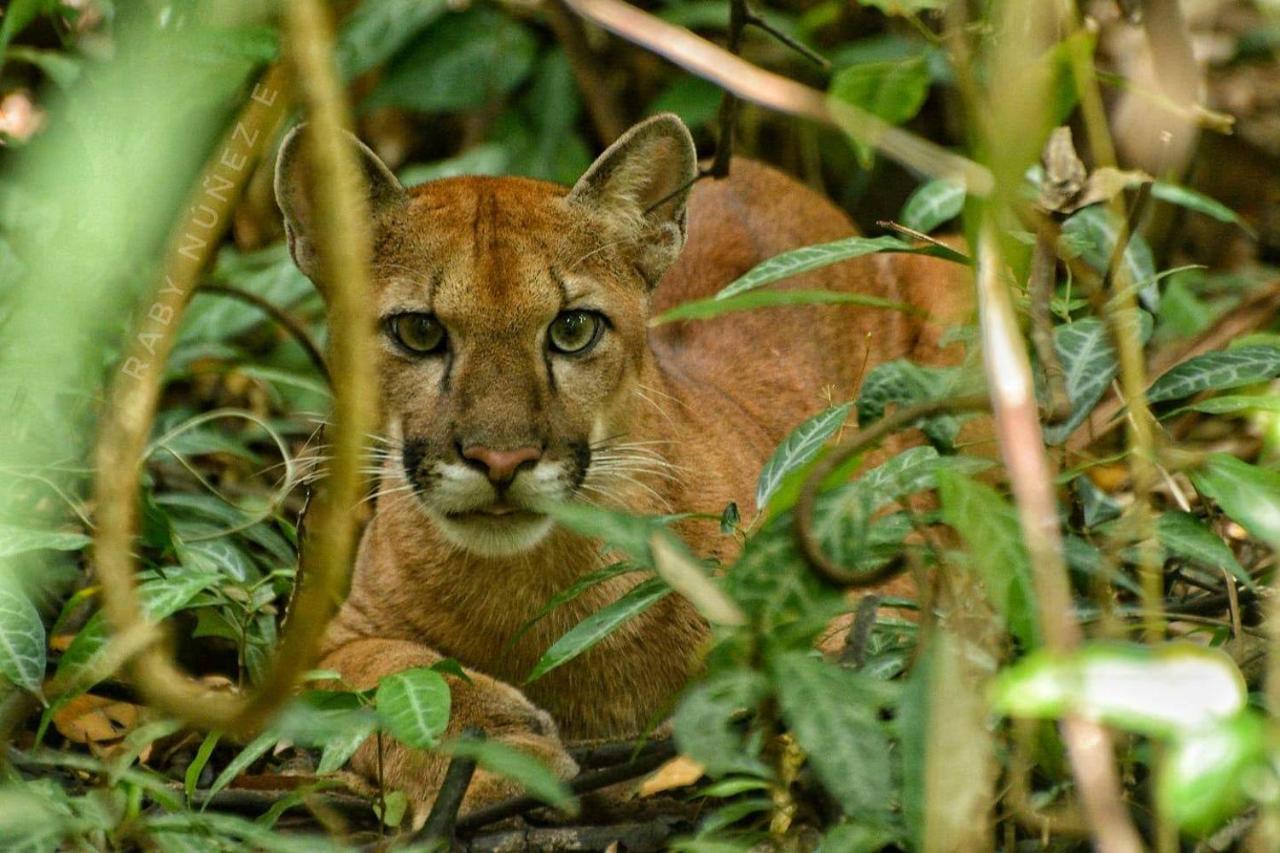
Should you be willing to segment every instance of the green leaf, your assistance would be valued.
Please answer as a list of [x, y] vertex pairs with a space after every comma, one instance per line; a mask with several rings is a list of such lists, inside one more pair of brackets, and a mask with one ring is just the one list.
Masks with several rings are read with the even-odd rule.
[[227, 765], [214, 781], [206, 794], [205, 807], [217, 792], [224, 788], [269, 750], [279, 741], [278, 735], [272, 730], [267, 730], [258, 736], [243, 748]]
[[1187, 733], [1176, 740], [1157, 767], [1156, 796], [1161, 814], [1172, 820], [1184, 831], [1196, 836], [1208, 835], [1241, 811], [1249, 799], [1249, 787], [1269, 775], [1268, 758], [1270, 735], [1262, 715], [1247, 711], [1215, 725]]
[[[376, 728], [377, 718], [360, 693], [342, 690], [308, 690], [285, 706], [272, 724], [272, 729], [281, 740], [308, 747], [324, 747], [327, 755], [332, 745], [337, 755], [348, 746], [350, 739], [361, 733], [366, 736]], [[337, 759], [331, 756], [330, 762]]]
[[761, 530], [749, 538], [740, 555], [725, 577], [725, 589], [733, 600], [747, 612], [756, 631], [766, 637], [784, 632], [799, 639], [816, 637], [844, 606], [841, 596], [828, 584], [818, 578], [808, 567], [796, 548], [791, 513], [785, 513], [770, 519]]
[[762, 470], [758, 482], [756, 498], [757, 508], [763, 509], [783, 478], [792, 471], [814, 458], [824, 443], [844, 424], [852, 405], [846, 403], [825, 410], [809, 418], [796, 427], [775, 451]]
[[1220, 202], [1206, 195], [1186, 187], [1161, 181], [1156, 181], [1151, 184], [1150, 191], [1152, 196], [1165, 202], [1183, 207], [1206, 215], [1221, 222], [1237, 225], [1248, 234], [1253, 235], [1254, 231], [1239, 215]]
[[184, 789], [188, 802], [193, 797], [201, 775], [221, 737], [221, 732], [211, 730], [204, 738], [184, 774]]
[[378, 715], [392, 735], [406, 745], [417, 748], [433, 747], [445, 730], [449, 720], [451, 701], [450, 690], [443, 676], [432, 669], [423, 667], [405, 670], [383, 678], [379, 681], [375, 699]]
[[[832, 79], [828, 94], [839, 100], [873, 114], [891, 124], [900, 124], [914, 117], [923, 105], [931, 83], [930, 71], [923, 56], [895, 62], [879, 62], [854, 65], [839, 70]], [[856, 147], [859, 161], [864, 168], [869, 168], [873, 160], [873, 150], [860, 142]]]
[[574, 584], [553, 596], [528, 622], [524, 624], [508, 643], [509, 647], [514, 646], [534, 625], [560, 606], [577, 598], [589, 589], [615, 577], [643, 570], [626, 561], [608, 565], [579, 578]]
[[26, 528], [0, 523], [0, 558], [38, 550], [74, 551], [87, 547], [92, 541], [89, 537], [79, 533]]
[[896, 552], [900, 542], [911, 531], [909, 520], [901, 516], [874, 518], [884, 507], [918, 492], [937, 487], [936, 474], [944, 470], [973, 474], [990, 466], [992, 462], [974, 457], [941, 455], [932, 446], [919, 446], [905, 450], [851, 482], [819, 495], [813, 519], [813, 532], [829, 557], [845, 567], [873, 569], [886, 558], [876, 546], [882, 542]]
[[[397, 790], [384, 795], [381, 803], [374, 801], [373, 810], [375, 814], [384, 825], [395, 828], [399, 826], [408, 807], [408, 797], [403, 791]], [[382, 811], [385, 803], [385, 813]]]
[[387, 60], [443, 14], [447, 8], [446, 0], [363, 0], [348, 15], [337, 39], [336, 50], [338, 64], [344, 78], [348, 80]]
[[828, 266], [835, 263], [879, 252], [912, 252], [914, 247], [897, 237], [887, 236], [872, 238], [857, 236], [826, 243], [807, 246], [776, 255], [758, 264], [715, 294], [714, 299], [724, 300], [799, 274]]
[[917, 313], [917, 309], [904, 303], [899, 303], [858, 293], [817, 290], [757, 290], [723, 299], [713, 298], [686, 302], [652, 318], [648, 325], [655, 326], [677, 321], [708, 319], [730, 313], [754, 309], [810, 305], [849, 305]]
[[865, 677], [828, 663], [806, 652], [789, 652], [770, 659], [770, 669], [783, 716], [824, 786], [841, 805], [847, 816], [861, 818], [888, 813], [893, 795], [889, 740], [877, 717], [882, 693], [864, 688]]
[[963, 209], [966, 193], [964, 186], [949, 180], [937, 179], [924, 184], [915, 190], [905, 204], [900, 215], [900, 221], [902, 225], [922, 233], [929, 233], [942, 224], [960, 215]]
[[[1076, 212], [1063, 223], [1060, 249], [1066, 258], [1082, 256], [1087, 263], [1100, 273], [1107, 271], [1122, 224], [1118, 218], [1102, 205], [1092, 205]], [[1154, 311], [1159, 305], [1159, 292], [1154, 284], [1156, 273], [1154, 260], [1150, 247], [1140, 234], [1131, 234], [1123, 254], [1122, 265], [1127, 276], [1124, 286], [1140, 286], [1144, 306]]]
[[1204, 391], [1229, 389], [1269, 380], [1280, 375], [1280, 346], [1268, 345], [1252, 345], [1206, 353], [1176, 365], [1157, 379], [1148, 390], [1148, 400], [1154, 403], [1183, 398]]
[[[905, 360], [895, 360], [879, 364], [867, 374], [859, 391], [857, 409], [859, 426], [864, 427], [883, 417], [892, 403], [900, 407], [942, 398], [954, 392], [962, 376], [959, 368], [940, 368], [924, 367]], [[952, 446], [960, 428], [957, 416], [941, 415], [924, 421], [920, 428], [933, 443], [946, 447]]]
[[1247, 693], [1244, 679], [1229, 656], [1222, 651], [1183, 641], [1154, 646], [1096, 641], [1067, 656], [1057, 656], [1043, 650], [1034, 651], [997, 676], [992, 693], [993, 708], [1012, 717], [1055, 719], [1070, 714], [1078, 714], [1137, 733], [1165, 737], [1186, 733], [1234, 716], [1245, 707]]
[[1242, 585], [1256, 592], [1259, 591], [1258, 586], [1236, 559], [1230, 547], [1206, 524], [1195, 516], [1185, 512], [1167, 511], [1157, 519], [1157, 532], [1160, 543], [1173, 554], [1211, 568], [1228, 570]]
[[673, 717], [673, 731], [680, 752], [703, 765], [709, 775], [745, 774], [762, 777], [770, 776], [769, 767], [758, 758], [760, 745], [755, 738], [745, 739], [741, 717], [756, 710], [767, 694], [767, 684], [763, 674], [750, 670], [734, 669], [715, 673], [692, 686], [681, 699]]
[[1188, 411], [1195, 411], [1210, 414], [1250, 414], [1256, 412], [1280, 412], [1280, 395], [1268, 394], [1247, 394], [1245, 395], [1226, 395], [1210, 398], [1183, 406], [1165, 414], [1161, 418], [1169, 418]]
[[1018, 517], [1013, 507], [993, 489], [956, 472], [943, 470], [936, 473], [944, 521], [963, 538], [972, 556], [973, 567], [982, 579], [994, 606], [1004, 617], [1010, 629], [1027, 649], [1038, 645], [1039, 632], [1034, 607], [1035, 601], [1030, 561], [1022, 540]]
[[0, 673], [13, 684], [39, 696], [45, 672], [46, 658], [46, 634], [40, 615], [30, 600], [15, 584], [3, 583], [0, 587]]
[[[1071, 413], [1065, 421], [1044, 427], [1044, 440], [1051, 445], [1061, 445], [1080, 424], [1084, 422], [1117, 374], [1118, 363], [1108, 330], [1102, 320], [1087, 318], [1057, 326], [1054, 330], [1054, 346], [1064, 373], [1065, 388], [1071, 404]], [[1145, 343], [1152, 329], [1151, 316], [1145, 312], [1138, 312], [1139, 336]]]
[[473, 759], [480, 768], [515, 781], [523, 787], [526, 793], [564, 812], [576, 815], [578, 808], [577, 800], [565, 784], [552, 771], [536, 758], [498, 740], [463, 737], [453, 741], [446, 746], [446, 751], [455, 756], [464, 756]]
[[526, 684], [536, 680], [552, 670], [572, 660], [594, 646], [623, 624], [644, 611], [672, 591], [661, 578], [652, 578], [638, 584], [618, 599], [589, 616], [557, 640], [541, 657], [525, 681]]
[[365, 108], [395, 106], [422, 112], [458, 112], [480, 107], [511, 92], [527, 78], [533, 67], [537, 47], [535, 38], [525, 26], [486, 6], [474, 6], [468, 10], [445, 15], [387, 65], [384, 76], [364, 103]]
[[1219, 453], [1210, 455], [1199, 470], [1191, 473], [1191, 479], [1198, 490], [1215, 501], [1229, 517], [1238, 522], [1251, 533], [1274, 547], [1280, 546], [1280, 473], [1255, 466], [1226, 454]]

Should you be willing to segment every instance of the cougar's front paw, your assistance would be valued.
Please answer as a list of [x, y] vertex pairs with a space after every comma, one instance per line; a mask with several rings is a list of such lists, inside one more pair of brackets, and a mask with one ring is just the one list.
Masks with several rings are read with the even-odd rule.
[[[578, 766], [561, 743], [555, 723], [551, 716], [528, 700], [518, 689], [504, 683], [486, 679], [484, 683], [476, 679], [468, 689], [457, 691], [452, 728], [462, 731], [473, 727], [486, 736], [538, 759], [561, 779], [570, 779], [578, 773]], [[462, 805], [463, 813], [524, 792], [520, 785], [501, 776], [478, 768]]]

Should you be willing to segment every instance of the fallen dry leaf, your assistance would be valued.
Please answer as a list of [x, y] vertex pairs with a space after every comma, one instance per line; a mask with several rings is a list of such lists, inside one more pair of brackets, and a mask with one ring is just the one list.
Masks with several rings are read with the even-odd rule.
[[83, 694], [73, 699], [53, 715], [54, 726], [64, 737], [73, 742], [92, 745], [120, 740], [138, 723], [141, 708], [136, 705], [89, 694]]
[[685, 756], [677, 756], [662, 765], [643, 781], [639, 788], [639, 796], [648, 797], [670, 790], [689, 786], [697, 782], [704, 775], [704, 767], [692, 759]]

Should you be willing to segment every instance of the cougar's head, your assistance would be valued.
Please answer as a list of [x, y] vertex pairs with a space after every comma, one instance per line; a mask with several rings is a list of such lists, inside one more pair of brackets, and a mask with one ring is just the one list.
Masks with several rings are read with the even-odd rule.
[[[607, 443], [626, 432], [636, 383], [648, 353], [646, 326], [650, 293], [684, 245], [687, 191], [696, 171], [695, 149], [687, 130], [675, 116], [661, 115], [637, 125], [603, 154], [572, 189], [528, 179], [467, 177], [444, 179], [405, 190], [372, 151], [355, 140], [373, 220], [372, 301], [377, 324], [381, 400], [387, 433], [396, 449], [385, 475], [400, 479], [448, 541], [477, 554], [496, 556], [532, 549], [550, 530], [553, 522], [538, 510], [542, 502], [593, 496], [593, 464]], [[315, 245], [303, 137], [296, 129], [281, 145], [275, 187], [295, 263], [325, 292], [325, 274]]]

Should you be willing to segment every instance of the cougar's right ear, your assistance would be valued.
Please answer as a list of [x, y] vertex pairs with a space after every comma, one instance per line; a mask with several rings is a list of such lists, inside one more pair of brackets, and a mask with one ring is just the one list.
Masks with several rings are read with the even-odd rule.
[[[277, 160], [274, 186], [277, 203], [282, 212], [289, 249], [298, 268], [322, 289], [319, 257], [314, 240], [314, 220], [309, 190], [312, 171], [308, 154], [309, 138], [305, 124], [300, 124], [289, 132], [281, 144]], [[402, 203], [406, 197], [405, 190], [393, 174], [371, 149], [350, 134], [344, 132], [355, 152], [370, 211], [374, 219], [389, 209]]]

